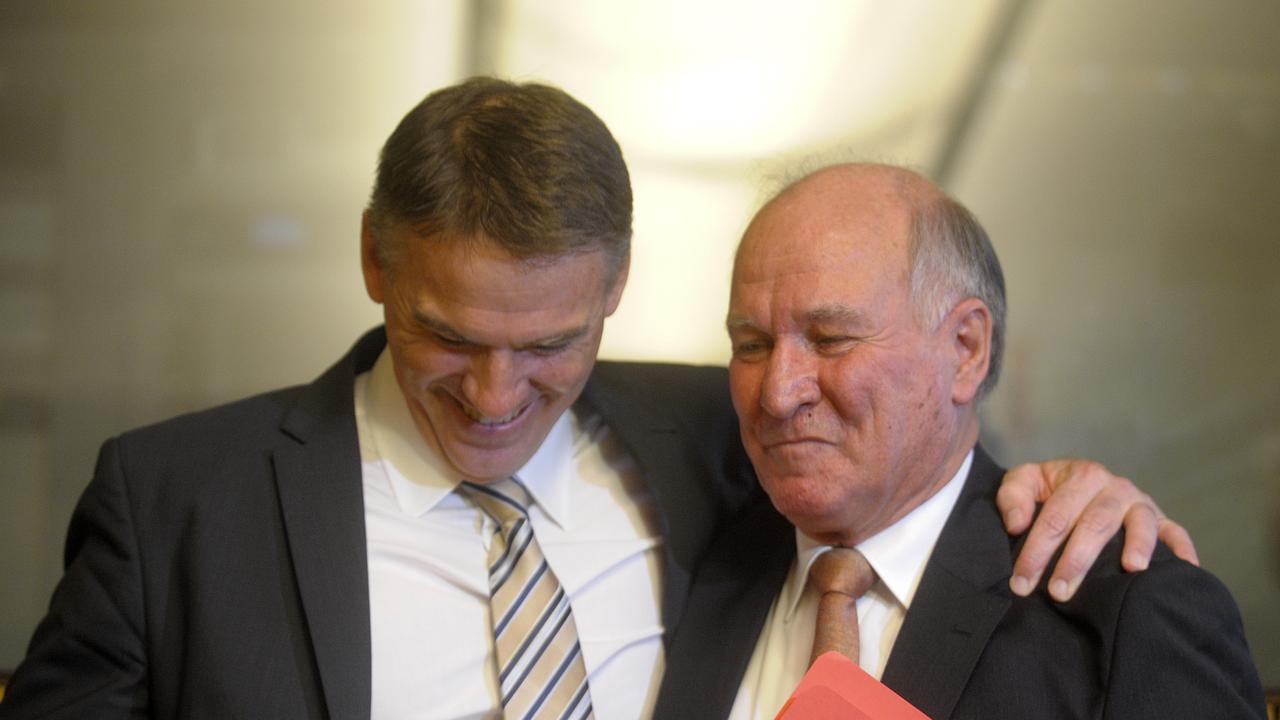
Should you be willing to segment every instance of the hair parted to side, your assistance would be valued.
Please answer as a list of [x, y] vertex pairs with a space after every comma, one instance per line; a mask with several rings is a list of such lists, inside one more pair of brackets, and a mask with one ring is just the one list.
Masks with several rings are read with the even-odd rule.
[[933, 197], [919, 205], [913, 218], [910, 251], [912, 300], [924, 327], [936, 329], [956, 303], [966, 298], [975, 297], [987, 305], [992, 317], [992, 337], [988, 372], [978, 391], [978, 400], [987, 396], [998, 382], [1004, 348], [1007, 307], [1005, 283], [1000, 263], [986, 231], [968, 209], [940, 191]]
[[407, 226], [424, 236], [443, 235], [454, 241], [486, 240], [497, 244], [516, 258], [536, 260], [604, 249], [613, 277], [629, 254], [632, 219], [632, 196], [628, 172], [620, 148], [605, 125], [591, 110], [560, 89], [537, 83], [520, 84], [479, 76], [431, 93], [404, 117], [382, 147], [375, 184], [367, 210], [377, 242], [377, 260], [384, 269], [394, 270], [402, 249], [390, 241], [390, 227]]

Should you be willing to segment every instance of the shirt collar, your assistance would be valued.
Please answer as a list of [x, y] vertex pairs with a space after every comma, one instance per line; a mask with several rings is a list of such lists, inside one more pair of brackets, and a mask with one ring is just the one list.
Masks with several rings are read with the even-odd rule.
[[[392, 493], [401, 511], [414, 517], [427, 513], [452, 494], [462, 480], [421, 436], [407, 406], [396, 379], [390, 353], [384, 350], [370, 371], [367, 409], [365, 415], [377, 453], [389, 479]], [[556, 421], [547, 437], [532, 457], [516, 474], [546, 515], [558, 525], [567, 526], [570, 519], [570, 506], [568, 473], [572, 471], [575, 452], [575, 437], [581, 434], [580, 424], [573, 412], [566, 412]]]
[[[877, 586], [882, 587], [905, 609], [909, 607], [937, 539], [962, 489], [973, 460], [972, 448], [959, 468], [946, 485], [892, 525], [856, 546], [861, 551], [877, 574]], [[791, 580], [784, 588], [780, 598], [788, 621], [794, 616], [806, 585], [809, 570], [818, 556], [832, 547], [816, 541], [796, 529], [797, 560]]]

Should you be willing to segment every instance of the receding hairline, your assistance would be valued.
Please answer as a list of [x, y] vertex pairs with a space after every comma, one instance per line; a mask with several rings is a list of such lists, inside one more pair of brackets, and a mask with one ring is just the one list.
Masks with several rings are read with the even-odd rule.
[[919, 172], [904, 167], [872, 162], [845, 162], [825, 166], [793, 181], [784, 186], [763, 205], [758, 215], [763, 214], [768, 207], [793, 196], [800, 191], [810, 189], [815, 186], [843, 193], [853, 189], [849, 184], [860, 183], [867, 189], [882, 187], [893, 197], [902, 201], [911, 209], [946, 195], [936, 184]]
[[[922, 174], [909, 168], [870, 162], [844, 162], [818, 168], [786, 184], [755, 213], [735, 251], [733, 281], [736, 286], [745, 249], [757, 233], [760, 224], [801, 192], [826, 192], [833, 202], [874, 203], [878, 199], [890, 201], [892, 205], [868, 211], [865, 217], [896, 215], [906, 220], [905, 271], [917, 323], [936, 328], [946, 310], [964, 297], [975, 297], [986, 305], [993, 317], [990, 361], [987, 374], [978, 390], [980, 399], [996, 385], [1002, 367], [1007, 327], [1007, 297], [999, 259], [984, 228], [964, 205]], [[941, 297], [939, 290], [952, 292], [952, 296]], [[947, 226], [939, 235], [938, 223]], [[825, 214], [825, 207], [816, 211]]]
[[765, 202], [750, 220], [734, 253], [733, 273], [736, 277], [743, 251], [760, 223], [800, 197], [810, 200], [809, 195], [816, 193], [829, 194], [834, 201], [846, 202], [855, 196], [859, 205], [875, 204], [879, 217], [904, 222], [907, 229], [907, 272], [911, 270], [916, 250], [914, 228], [916, 216], [948, 195], [922, 174], [907, 168], [875, 162], [842, 162], [821, 167], [787, 183]]

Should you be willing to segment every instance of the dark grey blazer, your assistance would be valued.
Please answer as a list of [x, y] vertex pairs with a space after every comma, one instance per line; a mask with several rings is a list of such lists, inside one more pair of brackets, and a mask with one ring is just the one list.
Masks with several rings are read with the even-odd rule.
[[[964, 489], [939, 538], [885, 668], [883, 682], [935, 720], [1010, 718], [1163, 718], [1266, 718], [1258, 675], [1250, 657], [1237, 607], [1224, 586], [1213, 576], [1175, 558], [1161, 546], [1146, 573], [1125, 574], [1120, 570], [1120, 539], [1111, 541], [1072, 601], [1061, 605], [1049, 599], [1043, 588], [1030, 598], [1015, 598], [1006, 587], [1021, 541], [1005, 534], [994, 500], [1003, 473], [979, 446]], [[794, 557], [794, 530], [766, 501], [760, 501], [712, 547], [697, 573], [683, 619], [668, 647], [668, 663], [654, 718], [723, 718], [728, 715], [763, 623]]]
[[[66, 572], [0, 707], [0, 718], [175, 718], [369, 719], [370, 710], [370, 645], [368, 586], [361, 474], [353, 410], [353, 376], [368, 369], [386, 343], [382, 330], [374, 330], [318, 380], [127, 433], [105, 443], [94, 475], [73, 516], [66, 549]], [[693, 567], [719, 528], [759, 491], [738, 441], [724, 370], [666, 365], [598, 363], [580, 401], [597, 410], [635, 457], [660, 507], [665, 555], [664, 619], [669, 629], [679, 623]]]

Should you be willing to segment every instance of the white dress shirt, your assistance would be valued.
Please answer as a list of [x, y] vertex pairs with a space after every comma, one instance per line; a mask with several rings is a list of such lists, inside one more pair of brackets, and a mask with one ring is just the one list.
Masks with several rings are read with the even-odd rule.
[[[857, 546], [877, 573], [877, 581], [856, 603], [859, 625], [859, 667], [879, 679], [939, 535], [961, 491], [974, 457], [971, 450], [957, 472], [939, 491], [888, 528]], [[818, 593], [807, 585], [808, 572], [817, 556], [830, 549], [796, 530], [797, 558], [770, 610], [741, 683], [729, 720], [772, 720], [808, 670], [816, 624]]]
[[[389, 355], [384, 351], [371, 371], [355, 378], [355, 408], [362, 462], [368, 555], [372, 653], [372, 715], [374, 719], [501, 718], [488, 595], [487, 548], [494, 529], [490, 518], [454, 490], [459, 483], [421, 438], [396, 383]], [[633, 461], [598, 417], [567, 412], [559, 419], [538, 451], [517, 474], [531, 493], [530, 522], [549, 565], [568, 594], [580, 640], [596, 718], [630, 720], [649, 715], [663, 668], [661, 615], [662, 553], [654, 503]]]

